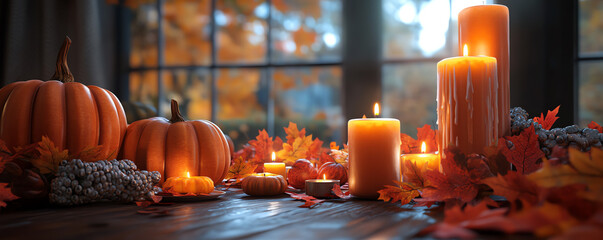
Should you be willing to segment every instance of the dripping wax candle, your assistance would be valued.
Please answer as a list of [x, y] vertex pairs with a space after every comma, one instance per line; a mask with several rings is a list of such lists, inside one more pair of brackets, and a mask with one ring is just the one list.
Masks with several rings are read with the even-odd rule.
[[[356, 197], [370, 199], [377, 199], [379, 195], [377, 191], [383, 189], [385, 185], [392, 185], [394, 180], [400, 181], [400, 167], [399, 163], [400, 153], [400, 120], [389, 118], [364, 118], [360, 119], [355, 119], [349, 120], [348, 125], [349, 163], [350, 168], [349, 183], [350, 194]], [[378, 104], [375, 105], [375, 115], [378, 116]]]
[[484, 147], [495, 145], [499, 136], [497, 125], [498, 113], [498, 83], [496, 59], [492, 57], [482, 56], [468, 56], [468, 48], [464, 46], [464, 56], [445, 59], [437, 63], [437, 102], [439, 145], [439, 152], [443, 156], [443, 150], [452, 145], [459, 147], [463, 153], [484, 153]]
[[458, 18], [459, 40], [459, 52], [461, 52], [465, 44], [471, 49], [470, 55], [482, 55], [494, 57], [497, 61], [497, 75], [498, 79], [497, 92], [497, 117], [498, 137], [510, 134], [510, 69], [509, 19], [509, 10], [506, 6], [500, 5], [478, 5], [466, 8], [459, 12]]

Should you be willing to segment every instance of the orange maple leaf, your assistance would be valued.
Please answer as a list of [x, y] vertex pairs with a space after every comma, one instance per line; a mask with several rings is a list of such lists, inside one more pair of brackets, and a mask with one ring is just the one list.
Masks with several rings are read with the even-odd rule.
[[429, 184], [423, 175], [424, 171], [425, 173], [427, 169], [427, 164], [423, 164], [420, 168], [415, 162], [408, 160], [404, 161], [403, 172], [403, 178], [404, 182], [410, 183], [419, 188], [423, 188], [428, 186]]
[[35, 167], [39, 169], [42, 174], [52, 173], [56, 173], [58, 169], [58, 166], [62, 160], [66, 160], [70, 158], [67, 150], [60, 151], [49, 138], [45, 136], [43, 136], [41, 141], [38, 143], [38, 147], [36, 148], [40, 154], [37, 158], [31, 160], [31, 162]]
[[330, 149], [335, 150], [339, 150], [340, 147], [335, 143], [337, 142], [331, 142], [330, 145]]
[[308, 150], [312, 143], [312, 135], [304, 137], [299, 137], [294, 140], [292, 144], [286, 143], [283, 144], [283, 149], [276, 153], [278, 158], [283, 160], [286, 164], [290, 165], [294, 163], [298, 159], [307, 157]]
[[422, 142], [425, 142], [427, 147], [426, 152], [434, 152], [438, 150], [438, 148], [436, 140], [436, 131], [432, 129], [430, 125], [429, 124], [425, 124], [422, 128], [417, 128], [417, 139], [419, 146], [420, 146]]
[[289, 126], [285, 128], [284, 127], [285, 132], [287, 135], [286, 137], [288, 145], [289, 144], [293, 144], [296, 138], [300, 137], [301, 138], [305, 137], [306, 131], [304, 127], [302, 130], [298, 130], [297, 124], [292, 122], [289, 122]]
[[387, 202], [391, 201], [393, 203], [400, 201], [401, 205], [409, 204], [411, 200], [419, 196], [419, 189], [412, 184], [407, 182], [393, 181], [399, 186], [386, 185], [384, 189], [377, 191], [380, 195], [378, 199]]
[[560, 106], [558, 106], [552, 111], [548, 111], [546, 116], [545, 118], [542, 112], [540, 117], [536, 117], [532, 120], [541, 124], [543, 129], [550, 130], [553, 125], [557, 119], [559, 119], [560, 118], [556, 116], [558, 113]]
[[482, 180], [482, 182], [488, 185], [494, 190], [494, 194], [505, 197], [509, 201], [513, 203], [518, 199], [531, 204], [537, 204], [539, 201], [539, 195], [542, 189], [534, 182], [528, 179], [525, 175], [518, 173], [514, 171], [510, 171], [504, 176], [500, 175]]
[[594, 121], [592, 121], [588, 124], [588, 128], [595, 129], [599, 131], [599, 133], [603, 133], [603, 127], [599, 125], [599, 124]]
[[259, 164], [263, 162], [271, 161], [271, 154], [273, 150], [273, 142], [272, 137], [269, 136], [265, 129], [259, 131], [259, 133], [255, 140], [249, 140], [249, 144], [255, 148], [255, 154], [252, 160], [255, 164]]
[[0, 208], [2, 207], [6, 207], [6, 203], [7, 201], [11, 201], [19, 198], [13, 194], [8, 186], [8, 183], [0, 183]]
[[226, 179], [236, 179], [237, 182], [240, 181], [247, 176], [251, 175], [254, 171], [256, 167], [251, 164], [243, 159], [242, 157], [239, 157], [235, 159], [234, 158], [233, 163], [230, 167], [226, 176]]
[[317, 138], [315, 138], [312, 142], [312, 143], [309, 147], [306, 158], [309, 160], [313, 159], [315, 160], [320, 159], [320, 158], [322, 151], [322, 147], [323, 141], [322, 141]]

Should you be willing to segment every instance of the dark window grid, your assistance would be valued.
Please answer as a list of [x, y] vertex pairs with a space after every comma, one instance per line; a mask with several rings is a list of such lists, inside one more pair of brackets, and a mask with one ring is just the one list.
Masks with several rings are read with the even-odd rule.
[[[165, 43], [165, 39], [163, 33], [163, 5], [166, 0], [157, 0], [156, 7], [159, 16], [158, 21], [158, 45], [157, 49], [158, 53], [158, 62], [156, 67], [128, 67], [128, 72], [140, 72], [152, 70], [157, 70], [157, 77], [158, 91], [157, 95], [160, 102], [165, 96], [162, 75], [162, 70], [187, 70], [206, 69], [210, 70], [211, 98], [211, 121], [215, 122], [217, 114], [216, 109], [217, 100], [216, 77], [215, 69], [231, 68], [243, 68], [264, 69], [268, 70], [268, 77], [274, 68], [300, 67], [342, 66], [342, 61], [324, 61], [292, 62], [276, 63], [272, 62], [272, 41], [271, 37], [272, 25], [272, 0], [265, 0], [269, 8], [268, 15], [266, 19], [267, 25], [266, 52], [267, 58], [265, 63], [250, 64], [244, 63], [237, 63], [231, 64], [217, 63], [217, 59], [215, 39], [216, 31], [215, 14], [216, 4], [217, 0], [211, 0], [210, 23], [211, 61], [210, 65], [165, 65], [164, 59]], [[274, 135], [274, 99], [269, 99], [267, 113], [267, 130], [270, 135]], [[268, 81], [268, 93], [272, 90], [273, 81]], [[163, 112], [162, 106], [157, 101], [158, 110], [158, 114]], [[122, 6], [124, 1], [119, 1]]]

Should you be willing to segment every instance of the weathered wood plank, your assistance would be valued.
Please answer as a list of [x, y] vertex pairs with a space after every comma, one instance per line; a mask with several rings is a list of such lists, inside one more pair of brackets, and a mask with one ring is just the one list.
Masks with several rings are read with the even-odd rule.
[[298, 208], [304, 202], [296, 201], [286, 195], [269, 198], [248, 197], [239, 190], [229, 191], [218, 200], [193, 203], [178, 203], [173, 205], [155, 207], [170, 212], [169, 216], [158, 217], [138, 214], [139, 207], [129, 204], [102, 203], [70, 208], [49, 208], [11, 212], [0, 214], [0, 238], [21, 239], [43, 238], [48, 239], [132, 239], [155, 238], [185, 239], [198, 238], [221, 239], [248, 238], [273, 239], [292, 238], [310, 238], [314, 239], [335, 238], [361, 239], [366, 238], [409, 238], [426, 226], [441, 218], [441, 214], [434, 216], [423, 208], [413, 209], [379, 201], [351, 200], [344, 202], [326, 202], [312, 209]]

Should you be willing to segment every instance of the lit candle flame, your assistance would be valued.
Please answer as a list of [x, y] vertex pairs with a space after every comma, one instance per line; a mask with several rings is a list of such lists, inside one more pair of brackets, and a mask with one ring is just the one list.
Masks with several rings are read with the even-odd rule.
[[187, 172], [187, 178], [190, 178], [190, 172]]
[[374, 108], [374, 114], [375, 116], [379, 116], [380, 111], [378, 110], [380, 110], [379, 107], [379, 103], [375, 103]]
[[463, 51], [463, 56], [468, 56], [468, 49], [467, 44], [464, 44]]
[[326, 180], [326, 174], [323, 174], [323, 180]]
[[277, 159], [276, 158], [275, 152], [272, 152], [272, 157], [271, 158], [273, 162]]
[[426, 143], [424, 142], [422, 142], [421, 149], [421, 153], [425, 153], [426, 151]]

